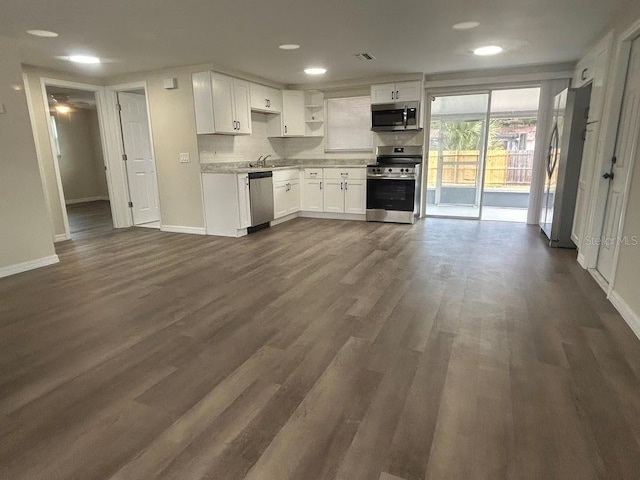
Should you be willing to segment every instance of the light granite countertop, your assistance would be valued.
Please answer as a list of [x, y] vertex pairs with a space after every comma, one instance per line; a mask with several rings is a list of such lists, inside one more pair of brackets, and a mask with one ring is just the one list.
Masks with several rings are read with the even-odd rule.
[[203, 163], [200, 164], [202, 173], [240, 173], [281, 170], [295, 168], [320, 168], [343, 167], [364, 167], [375, 160], [362, 158], [364, 159], [321, 160], [317, 159], [305, 160], [277, 160], [264, 167], [250, 167], [248, 162]]

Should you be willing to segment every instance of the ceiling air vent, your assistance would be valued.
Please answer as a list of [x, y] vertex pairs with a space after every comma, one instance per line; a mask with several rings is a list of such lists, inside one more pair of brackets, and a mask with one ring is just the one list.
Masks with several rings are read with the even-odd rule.
[[373, 54], [369, 53], [358, 53], [354, 55], [360, 60], [367, 61], [373, 60], [376, 58]]

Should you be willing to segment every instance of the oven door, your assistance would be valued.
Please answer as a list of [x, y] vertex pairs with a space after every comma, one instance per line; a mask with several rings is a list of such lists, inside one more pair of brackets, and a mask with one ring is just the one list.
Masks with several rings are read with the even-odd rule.
[[408, 212], [414, 212], [415, 203], [414, 199], [415, 195], [416, 185], [415, 178], [367, 178], [367, 210], [382, 210]]

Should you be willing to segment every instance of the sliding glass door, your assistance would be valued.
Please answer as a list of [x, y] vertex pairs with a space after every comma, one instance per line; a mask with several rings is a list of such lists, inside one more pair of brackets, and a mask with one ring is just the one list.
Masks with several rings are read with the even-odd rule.
[[431, 115], [427, 179], [427, 196], [426, 215], [433, 216], [503, 221], [526, 222], [532, 176], [540, 88], [505, 89], [482, 93], [445, 95], [433, 97]]
[[482, 181], [486, 147], [488, 110], [490, 99], [490, 93], [439, 96], [434, 98], [431, 113], [430, 136], [427, 182], [427, 203], [426, 214], [433, 216], [454, 217], [479, 219], [481, 212]]

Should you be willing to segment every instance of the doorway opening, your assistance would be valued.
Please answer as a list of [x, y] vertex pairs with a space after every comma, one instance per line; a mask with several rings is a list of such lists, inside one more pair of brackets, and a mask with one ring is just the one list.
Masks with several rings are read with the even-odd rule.
[[526, 223], [532, 176], [540, 89], [536, 87], [495, 90], [479, 93], [435, 96], [432, 103], [427, 181], [427, 215], [444, 217], [516, 222]]
[[96, 92], [53, 85], [45, 85], [46, 100], [52, 151], [59, 179], [61, 203], [64, 210], [69, 237], [75, 240], [98, 234], [102, 234], [113, 229], [113, 222], [100, 127], [97, 105]]
[[146, 95], [144, 88], [127, 91], [120, 91], [116, 92], [118, 111], [119, 130], [123, 157], [126, 168], [126, 180], [129, 196], [129, 206], [134, 226], [154, 228], [160, 228], [160, 219], [156, 171], [152, 145]]

